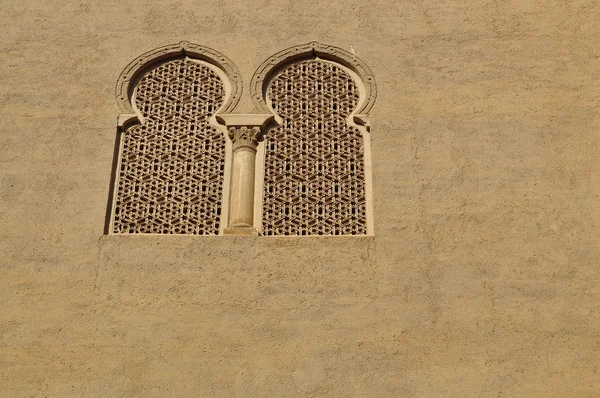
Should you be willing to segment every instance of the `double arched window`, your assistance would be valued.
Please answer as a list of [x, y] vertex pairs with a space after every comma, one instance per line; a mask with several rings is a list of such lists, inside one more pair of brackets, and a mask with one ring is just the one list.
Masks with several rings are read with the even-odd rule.
[[337, 48], [313, 43], [289, 49], [263, 62], [251, 81], [251, 94], [259, 113], [240, 113], [236, 108], [242, 90], [236, 66], [224, 56], [211, 49], [187, 43], [180, 43], [153, 51], [137, 59], [125, 69], [117, 86], [117, 96], [125, 113], [119, 119], [118, 147], [110, 209], [109, 233], [218, 235], [222, 234], [261, 235], [372, 235], [369, 123], [365, 115], [375, 100], [375, 81], [365, 65], [354, 56]]

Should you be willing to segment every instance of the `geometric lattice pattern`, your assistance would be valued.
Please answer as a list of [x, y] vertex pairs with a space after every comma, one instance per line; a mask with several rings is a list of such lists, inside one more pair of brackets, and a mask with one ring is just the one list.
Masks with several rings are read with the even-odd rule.
[[225, 160], [225, 139], [223, 133], [209, 124], [209, 119], [224, 102], [225, 92], [222, 80], [211, 68], [187, 58], [164, 63], [145, 74], [139, 82], [134, 93], [135, 103], [144, 119], [142, 124], [133, 126], [122, 134], [122, 149], [113, 217], [113, 233], [142, 233], [216, 235], [219, 231]]
[[341, 68], [332, 63], [315, 59], [295, 63], [279, 72], [270, 82], [267, 92], [267, 98], [275, 112], [283, 119], [282, 125], [270, 130], [266, 136], [263, 217], [263, 234], [268, 235], [361, 235], [366, 233], [365, 175], [364, 164], [364, 145], [362, 133], [357, 129], [348, 125], [347, 119], [359, 103], [359, 91], [352, 77]]

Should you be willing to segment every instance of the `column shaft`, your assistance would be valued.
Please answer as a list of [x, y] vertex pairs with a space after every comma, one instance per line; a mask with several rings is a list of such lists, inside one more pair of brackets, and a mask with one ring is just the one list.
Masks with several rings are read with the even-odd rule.
[[245, 146], [236, 149], [233, 154], [233, 162], [231, 184], [229, 199], [229, 228], [253, 227], [255, 172], [256, 150]]
[[229, 195], [229, 214], [228, 227], [225, 231], [225, 234], [232, 235], [257, 235], [258, 233], [254, 226], [254, 200], [255, 178], [256, 149], [258, 145], [258, 140], [261, 134], [261, 127], [257, 126], [237, 126], [229, 128], [229, 136], [232, 140], [233, 152], [233, 159], [231, 181]]

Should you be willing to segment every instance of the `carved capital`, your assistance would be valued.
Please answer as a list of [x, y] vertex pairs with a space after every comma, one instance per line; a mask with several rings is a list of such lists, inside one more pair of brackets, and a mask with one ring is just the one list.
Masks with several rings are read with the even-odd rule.
[[216, 118], [218, 122], [226, 126], [233, 144], [233, 150], [241, 148], [249, 148], [256, 151], [258, 143], [262, 138], [262, 134], [264, 130], [268, 129], [269, 124], [275, 123], [277, 126], [278, 122], [276, 115], [270, 114], [217, 114]]
[[256, 151], [257, 146], [262, 134], [260, 127], [256, 126], [235, 126], [233, 127], [229, 127], [228, 131], [229, 133], [229, 137], [232, 141], [234, 151], [240, 148], [246, 147]]

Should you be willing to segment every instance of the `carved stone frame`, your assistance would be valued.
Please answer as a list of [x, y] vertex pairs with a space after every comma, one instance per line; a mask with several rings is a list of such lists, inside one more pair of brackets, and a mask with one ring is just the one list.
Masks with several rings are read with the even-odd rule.
[[[348, 119], [348, 124], [357, 128], [363, 133], [365, 174], [365, 195], [367, 218], [367, 236], [374, 236], [373, 205], [373, 195], [372, 168], [370, 138], [370, 122], [368, 114], [376, 100], [377, 90], [375, 79], [373, 74], [366, 63], [352, 53], [337, 47], [326, 45], [316, 42], [312, 42], [305, 44], [291, 47], [277, 53], [266, 60], [258, 67], [252, 78], [250, 86], [250, 93], [255, 107], [262, 113], [272, 113], [277, 120], [279, 117], [268, 104], [266, 100], [267, 88], [270, 81], [280, 70], [295, 62], [316, 58], [334, 63], [346, 70], [355, 80], [360, 91], [361, 99], [358, 106]], [[260, 145], [257, 155], [257, 165], [255, 185], [255, 227], [262, 233], [262, 203], [265, 155], [264, 145]]]
[[130, 100], [137, 82], [145, 72], [158, 64], [163, 63], [169, 60], [184, 57], [188, 57], [201, 60], [213, 65], [223, 71], [228, 78], [229, 82], [223, 82], [230, 85], [231, 94], [224, 105], [219, 111], [223, 113], [227, 113], [234, 109], [238, 102], [242, 94], [242, 85], [239, 70], [229, 58], [217, 51], [207, 47], [183, 41], [176, 44], [172, 44], [157, 48], [143, 54], [138, 57], [125, 67], [118, 79], [115, 90], [116, 99], [122, 112], [130, 114], [134, 113]]
[[221, 205], [222, 209], [219, 235], [223, 235], [228, 219], [228, 211], [229, 191], [232, 157], [232, 143], [228, 136], [227, 127], [217, 122], [217, 114], [228, 113], [236, 107], [242, 94], [242, 84], [239, 71], [235, 65], [228, 57], [213, 49], [184, 41], [175, 44], [171, 44], [151, 50], [141, 55], [127, 65], [118, 78], [115, 89], [116, 100], [122, 112], [117, 119], [117, 132], [109, 198], [108, 199], [105, 229], [105, 234], [112, 234], [112, 227], [117, 186], [118, 171], [121, 163], [122, 145], [122, 134], [132, 125], [141, 123], [140, 116], [132, 103], [135, 87], [145, 73], [160, 64], [176, 59], [189, 58], [206, 63], [221, 76], [227, 95], [225, 102], [221, 108], [217, 110], [211, 119], [211, 124], [222, 131], [226, 145], [225, 164], [222, 201]]
[[374, 76], [366, 64], [360, 59], [353, 54], [335, 46], [324, 45], [317, 42], [312, 42], [288, 48], [272, 56], [262, 63], [257, 69], [252, 78], [250, 86], [250, 93], [255, 106], [263, 112], [271, 112], [271, 110], [265, 101], [265, 97], [267, 85], [271, 78], [283, 67], [294, 62], [309, 59], [316, 57], [341, 64], [355, 73], [360, 79], [357, 83], [364, 91], [364, 97], [355, 112], [355, 115], [362, 115], [368, 113], [372, 107], [376, 98], [377, 90]]

